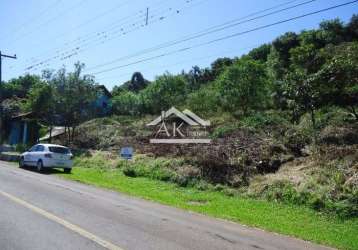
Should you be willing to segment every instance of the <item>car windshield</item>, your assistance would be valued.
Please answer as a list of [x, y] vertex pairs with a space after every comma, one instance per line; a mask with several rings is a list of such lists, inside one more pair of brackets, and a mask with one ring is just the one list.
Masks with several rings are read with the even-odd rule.
[[67, 148], [62, 147], [58, 147], [52, 146], [53, 147], [49, 147], [49, 151], [54, 153], [65, 154], [70, 154], [70, 150]]

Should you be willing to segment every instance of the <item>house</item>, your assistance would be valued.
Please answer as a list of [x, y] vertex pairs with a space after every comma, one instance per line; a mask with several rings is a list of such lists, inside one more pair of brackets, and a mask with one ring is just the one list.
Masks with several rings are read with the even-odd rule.
[[100, 85], [96, 87], [98, 91], [97, 98], [94, 104], [98, 115], [103, 116], [110, 114], [112, 110], [112, 100], [111, 102], [112, 95], [104, 85]]
[[51, 142], [52, 139], [55, 139], [59, 137], [64, 135], [66, 132], [66, 128], [64, 127], [56, 126], [54, 127], [53, 127], [51, 132], [49, 131], [46, 135], [39, 139], [40, 142]]
[[8, 125], [9, 131], [8, 143], [11, 145], [20, 144], [33, 144], [37, 142], [39, 138], [39, 132], [40, 126], [37, 121], [34, 117], [32, 112], [27, 112], [29, 113], [25, 113], [17, 115], [11, 118]]

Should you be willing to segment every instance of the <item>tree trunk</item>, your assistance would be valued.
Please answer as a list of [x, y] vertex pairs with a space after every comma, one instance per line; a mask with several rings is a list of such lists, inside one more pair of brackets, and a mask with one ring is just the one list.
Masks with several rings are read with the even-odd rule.
[[51, 124], [49, 132], [49, 143], [53, 142], [52, 141], [52, 132], [53, 128]]
[[75, 134], [75, 130], [76, 126], [75, 126], [73, 127], [72, 128], [72, 133], [71, 138], [71, 142], [73, 142]]
[[312, 125], [315, 131], [316, 127], [316, 121], [314, 111], [312, 108], [310, 111], [311, 117]]
[[70, 144], [71, 136], [70, 127], [67, 127], [66, 125], [67, 135], [67, 144], [69, 145]]
[[310, 111], [311, 115], [311, 119], [313, 128], [313, 143], [316, 144], [317, 140], [317, 134], [316, 125], [316, 121], [315, 116], [314, 109], [311, 109]]

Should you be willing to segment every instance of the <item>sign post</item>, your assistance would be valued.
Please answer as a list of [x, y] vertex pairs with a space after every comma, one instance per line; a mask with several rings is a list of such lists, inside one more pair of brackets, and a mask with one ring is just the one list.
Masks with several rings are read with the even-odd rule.
[[121, 147], [120, 156], [123, 158], [127, 160], [132, 160], [133, 156], [133, 148], [131, 147], [123, 147], [122, 149]]
[[122, 149], [121, 147], [120, 153], [120, 157], [126, 160], [125, 168], [126, 167], [128, 167], [128, 161], [133, 159], [133, 148], [131, 147], [123, 147]]

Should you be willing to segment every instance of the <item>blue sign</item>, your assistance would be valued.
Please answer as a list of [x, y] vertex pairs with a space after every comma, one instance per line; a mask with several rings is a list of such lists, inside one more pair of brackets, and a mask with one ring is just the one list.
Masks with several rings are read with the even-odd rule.
[[123, 158], [127, 160], [131, 160], [133, 157], [133, 148], [131, 147], [123, 147], [125, 148], [121, 148], [120, 155]]

